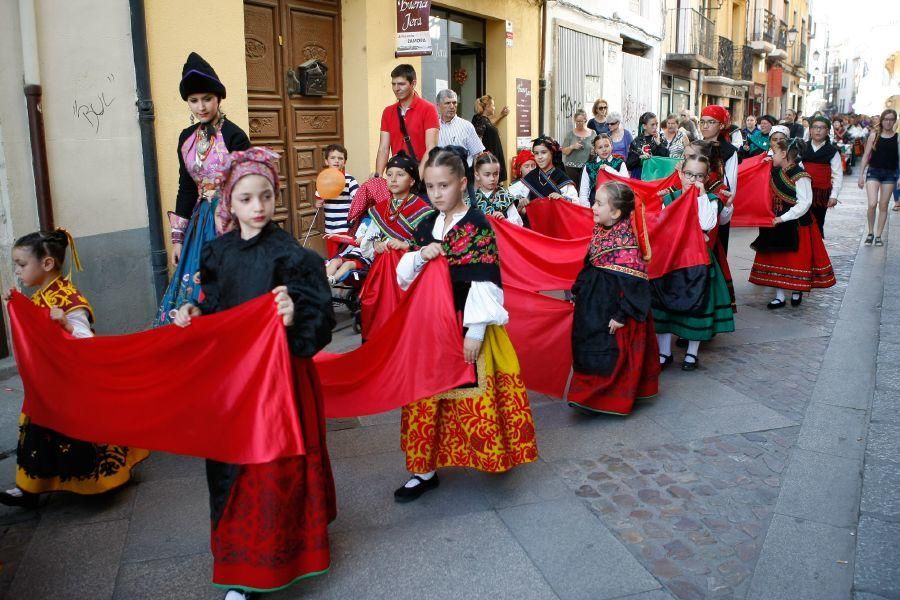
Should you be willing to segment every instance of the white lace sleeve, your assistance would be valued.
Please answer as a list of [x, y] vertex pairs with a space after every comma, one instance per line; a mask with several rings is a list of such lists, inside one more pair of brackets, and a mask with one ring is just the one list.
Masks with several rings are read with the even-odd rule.
[[88, 311], [82, 308], [78, 308], [66, 314], [66, 318], [73, 328], [72, 335], [76, 338], [85, 338], [94, 337], [94, 334], [91, 328]]
[[715, 227], [718, 222], [718, 201], [711, 201], [707, 194], [699, 195], [697, 200], [698, 204], [698, 210], [699, 220], [701, 228], [704, 232], [709, 231]]
[[590, 204], [589, 197], [590, 191], [590, 178], [586, 168], [582, 171], [582, 175], [580, 184], [579, 197], [582, 204], [585, 203]]
[[527, 198], [529, 194], [528, 189], [521, 181], [517, 181], [509, 186], [508, 190], [511, 195], [518, 198]]
[[502, 289], [490, 282], [478, 281], [471, 284], [466, 301], [463, 318], [463, 325], [468, 328], [466, 336], [472, 339], [483, 340], [484, 332], [488, 325], [505, 325], [508, 321], [508, 314], [503, 306], [504, 298]]
[[413, 282], [424, 267], [427, 261], [422, 258], [419, 251], [412, 251], [404, 254], [397, 266], [397, 281], [402, 290], [406, 290]]
[[578, 191], [574, 184], [566, 184], [561, 191], [563, 196], [567, 199], [576, 204], [584, 206], [589, 206], [589, 203], [587, 201], [583, 202], [580, 200]]
[[523, 227], [524, 223], [515, 205], [516, 204], [512, 204], [507, 211], [506, 216], [507, 220], [511, 223]]
[[804, 215], [809, 209], [812, 203], [812, 190], [810, 180], [807, 176], [798, 180], [796, 184], [797, 200], [796, 204], [789, 209], [785, 214], [781, 215], [782, 221], [788, 221], [797, 219]]

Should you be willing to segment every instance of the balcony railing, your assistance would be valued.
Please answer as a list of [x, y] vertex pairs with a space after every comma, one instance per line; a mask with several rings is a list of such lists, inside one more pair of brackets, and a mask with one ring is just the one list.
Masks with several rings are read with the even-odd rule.
[[799, 65], [805, 69], [807, 65], [807, 47], [805, 43], [801, 43], [799, 53]]
[[776, 20], [774, 14], [766, 9], [757, 9], [753, 16], [752, 29], [749, 37], [749, 41], [756, 41], [772, 43], [774, 44], [775, 40], [776, 26]]
[[734, 46], [732, 41], [726, 37], [718, 36], [718, 53], [717, 72], [718, 76], [732, 78], [734, 71]]
[[778, 49], [787, 50], [787, 35], [788, 29], [787, 24], [783, 21], [778, 21], [778, 29], [776, 35], [776, 39], [775, 44]]
[[717, 66], [716, 75], [720, 77], [725, 77], [739, 81], [751, 81], [753, 68], [753, 54], [750, 46], [735, 46], [732, 40], [718, 35], [717, 44]]
[[680, 63], [691, 68], [708, 69], [714, 69], [716, 65], [715, 24], [694, 9], [683, 8], [667, 10], [666, 33], [666, 45], [665, 49], [667, 61]]
[[751, 46], [736, 46], [734, 50], [735, 60], [735, 73], [734, 80], [751, 81], [753, 77], [753, 56]]

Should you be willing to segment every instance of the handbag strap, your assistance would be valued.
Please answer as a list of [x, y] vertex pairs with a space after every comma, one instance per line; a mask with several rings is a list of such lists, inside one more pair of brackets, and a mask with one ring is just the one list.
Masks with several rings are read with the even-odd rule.
[[418, 158], [413, 148], [411, 140], [406, 126], [405, 119], [400, 106], [399, 101], [396, 107], [399, 123], [404, 142], [408, 153], [414, 160], [418, 161]]

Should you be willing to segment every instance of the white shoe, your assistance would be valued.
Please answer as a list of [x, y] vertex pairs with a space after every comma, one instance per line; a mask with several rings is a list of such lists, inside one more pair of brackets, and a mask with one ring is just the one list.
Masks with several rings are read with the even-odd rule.
[[228, 591], [224, 599], [225, 600], [249, 600], [249, 595], [239, 590], [232, 589]]

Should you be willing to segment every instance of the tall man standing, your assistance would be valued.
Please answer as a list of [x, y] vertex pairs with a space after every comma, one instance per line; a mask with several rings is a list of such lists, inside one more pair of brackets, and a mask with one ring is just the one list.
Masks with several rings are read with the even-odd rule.
[[478, 135], [472, 123], [458, 116], [457, 112], [458, 104], [458, 97], [456, 93], [448, 88], [439, 92], [436, 99], [440, 115], [440, 129], [438, 143], [441, 147], [451, 145], [462, 146], [468, 151], [467, 162], [470, 167], [473, 163], [475, 156], [485, 151], [485, 147]]
[[425, 160], [429, 151], [437, 145], [439, 125], [437, 112], [433, 104], [422, 99], [416, 92], [417, 75], [414, 67], [408, 64], [401, 64], [391, 71], [391, 86], [397, 102], [386, 107], [382, 115], [379, 145], [376, 157], [375, 176], [382, 175], [391, 156], [402, 150], [419, 161], [419, 173], [423, 173]]

